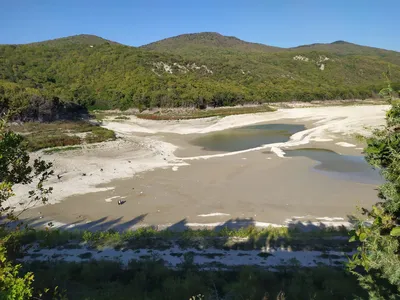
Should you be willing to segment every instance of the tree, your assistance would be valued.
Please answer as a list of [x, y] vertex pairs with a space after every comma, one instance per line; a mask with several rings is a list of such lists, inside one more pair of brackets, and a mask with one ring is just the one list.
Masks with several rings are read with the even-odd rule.
[[388, 87], [382, 90], [380, 94], [388, 100], [392, 108], [386, 113], [386, 125], [384, 129], [376, 130], [371, 138], [367, 138], [366, 159], [373, 166], [379, 168], [386, 182], [379, 189], [379, 197], [383, 201], [373, 206], [371, 210], [363, 209], [364, 213], [373, 221], [370, 226], [360, 221], [356, 226], [351, 240], [361, 242], [357, 252], [350, 261], [349, 266], [350, 270], [358, 276], [360, 283], [369, 293], [371, 299], [398, 299], [400, 295], [400, 179], [400, 100], [395, 98], [393, 90], [389, 82]]
[[44, 182], [53, 174], [51, 163], [47, 163], [39, 158], [31, 162], [22, 137], [8, 129], [6, 120], [0, 120], [0, 217], [3, 217], [5, 221], [0, 225], [0, 229], [6, 233], [0, 242], [0, 300], [6, 299], [11, 300], [30, 299], [33, 294], [33, 289], [32, 284], [34, 277], [33, 273], [28, 273], [22, 276], [20, 274], [21, 265], [11, 262], [7, 255], [7, 247], [12, 239], [13, 232], [6, 230], [11, 221], [16, 222], [20, 213], [17, 213], [14, 206], [8, 202], [13, 195], [14, 197], [13, 188], [15, 184], [23, 184], [23, 185], [35, 183], [35, 189], [30, 191], [26, 201], [20, 203], [23, 210], [38, 202], [46, 203], [48, 200], [48, 195], [53, 189], [44, 187]]

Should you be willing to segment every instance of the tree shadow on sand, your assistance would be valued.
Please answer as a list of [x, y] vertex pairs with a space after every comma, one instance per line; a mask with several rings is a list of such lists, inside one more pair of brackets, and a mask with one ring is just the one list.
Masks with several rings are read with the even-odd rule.
[[[240, 250], [259, 250], [268, 251], [271, 249], [278, 249], [288, 251], [315, 250], [320, 251], [328, 251], [334, 249], [346, 251], [350, 251], [354, 249], [355, 245], [349, 243], [346, 228], [342, 227], [331, 229], [321, 222], [299, 222], [287, 225], [289, 227], [274, 228], [270, 227], [264, 228], [256, 227], [257, 223], [254, 219], [247, 219], [238, 218], [225, 221], [214, 227], [194, 226], [185, 219], [183, 219], [167, 228], [167, 230], [177, 232], [188, 231], [184, 239], [178, 241], [178, 245], [184, 248], [195, 248], [199, 249], [214, 248], [218, 248]], [[210, 233], [204, 234], [193, 230], [196, 229], [207, 229]]]
[[33, 229], [39, 229], [50, 228], [62, 230], [85, 231], [89, 231], [93, 232], [100, 231], [106, 231], [111, 230], [121, 232], [134, 229], [134, 227], [143, 221], [148, 214], [142, 214], [128, 221], [123, 221], [123, 217], [111, 219], [108, 217], [103, 217], [97, 220], [91, 221], [82, 221], [82, 220], [70, 223], [62, 224], [53, 223], [39, 218], [31, 218], [22, 220], [17, 223], [15, 222], [8, 227], [15, 228], [21, 221], [23, 225]]
[[[136, 236], [134, 241], [135, 247], [151, 248], [164, 243], [160, 240], [170, 239], [166, 244], [171, 246], [175, 243], [182, 248], [191, 248], [202, 249], [211, 248], [245, 250], [256, 250], [268, 251], [272, 249], [277, 249], [290, 251], [309, 250], [328, 251], [334, 249], [349, 251], [353, 250], [356, 245], [349, 243], [347, 233], [344, 227], [342, 228], [331, 229], [321, 222], [296, 222], [290, 223], [285, 227], [276, 228], [272, 227], [257, 227], [260, 223], [251, 218], [234, 218], [217, 224], [213, 226], [206, 226], [202, 224], [190, 223], [186, 218], [168, 226], [148, 226], [158, 231], [164, 230], [171, 232], [170, 238], [163, 238], [164, 235], [148, 236]], [[66, 231], [88, 231], [92, 232], [109, 231], [125, 232], [144, 227], [143, 222], [148, 214], [142, 214], [130, 220], [124, 222], [123, 217], [115, 218], [104, 217], [93, 221], [78, 221], [66, 224], [57, 224], [51, 228]], [[42, 229], [49, 226], [48, 221], [38, 218], [24, 220], [24, 224], [34, 229]], [[357, 221], [354, 216], [348, 216], [348, 221], [352, 223]], [[178, 232], [186, 232], [183, 234], [175, 234]]]

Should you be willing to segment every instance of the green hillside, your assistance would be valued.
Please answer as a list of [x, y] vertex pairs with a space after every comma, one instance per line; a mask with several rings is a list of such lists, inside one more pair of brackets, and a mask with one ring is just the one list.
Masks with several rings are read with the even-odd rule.
[[359, 55], [376, 57], [389, 62], [400, 65], [400, 53], [395, 51], [386, 50], [367, 46], [362, 46], [355, 44], [343, 41], [337, 41], [332, 43], [326, 44], [319, 44], [305, 45], [293, 48], [290, 50], [297, 51], [325, 51], [333, 53], [340, 55]]
[[43, 44], [49, 46], [66, 46], [71, 44], [86, 45], [98, 45], [107, 43], [116, 44], [118, 43], [111, 41], [110, 41], [94, 35], [84, 34], [79, 34], [81, 35], [76, 35], [68, 37], [60, 38], [39, 42], [31, 43], [31, 45]]
[[32, 95], [46, 99], [58, 99], [64, 102], [72, 102], [91, 108], [108, 108], [198, 106], [210, 105], [219, 106], [249, 103], [298, 100], [305, 101], [316, 99], [347, 99], [372, 97], [383, 85], [382, 73], [390, 67], [393, 78], [400, 78], [400, 53], [345, 43], [303, 46], [298, 48], [284, 49], [245, 42], [235, 38], [212, 33], [204, 33], [178, 36], [138, 48], [121, 45], [95, 36], [81, 35], [26, 45], [0, 45], [0, 99], [3, 108], [25, 106], [31, 103]]
[[141, 48], [149, 50], [163, 51], [177, 53], [187, 53], [189, 54], [194, 51], [206, 51], [218, 49], [223, 49], [231, 51], [260, 52], [276, 52], [285, 49], [277, 47], [274, 47], [256, 43], [245, 42], [235, 37], [229, 36], [224, 36], [218, 33], [210, 32], [202, 32], [204, 33], [188, 34], [183, 34], [178, 36], [165, 39], [142, 46]]

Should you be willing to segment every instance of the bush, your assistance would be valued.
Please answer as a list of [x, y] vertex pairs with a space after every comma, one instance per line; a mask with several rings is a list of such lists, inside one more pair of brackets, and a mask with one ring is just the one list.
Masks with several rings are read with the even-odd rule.
[[132, 261], [124, 269], [119, 262], [101, 261], [92, 261], [84, 263], [75, 263], [59, 262], [55, 263], [37, 262], [24, 266], [24, 270], [32, 270], [36, 275], [34, 284], [36, 289], [40, 289], [50, 283], [66, 290], [69, 299], [94, 299], [98, 300], [107, 299], [172, 299], [189, 299], [194, 295], [203, 294], [205, 299], [267, 299], [276, 299], [284, 294], [286, 300], [297, 299], [321, 299], [325, 300], [350, 299], [367, 296], [358, 286], [356, 278], [340, 270], [324, 267], [312, 269], [289, 269], [273, 272], [253, 267], [246, 267], [224, 271], [200, 271], [189, 266], [190, 259], [186, 262], [185, 267], [177, 270], [168, 269], [161, 261], [151, 259], [145, 262]]

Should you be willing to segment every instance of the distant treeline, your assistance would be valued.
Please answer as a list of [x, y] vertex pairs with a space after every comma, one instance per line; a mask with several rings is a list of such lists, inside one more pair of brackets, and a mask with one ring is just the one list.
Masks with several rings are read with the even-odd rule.
[[0, 85], [0, 116], [8, 115], [11, 121], [18, 121], [27, 122], [32, 121], [49, 122], [59, 120], [74, 120], [82, 117], [88, 115], [88, 111], [85, 107], [75, 103], [62, 101], [57, 97], [46, 97], [37, 92], [17, 87], [10, 89], [5, 88], [4, 86]]
[[[0, 112], [10, 109], [19, 110], [21, 119], [38, 119], [49, 120], [66, 117], [84, 107], [90, 109], [127, 109], [133, 107], [144, 109], [154, 107], [192, 107], [203, 108], [207, 106], [219, 107], [249, 103], [264, 103], [280, 101], [304, 101], [334, 99], [361, 99], [376, 97], [383, 84], [381, 73], [387, 69], [388, 63], [371, 57], [351, 56], [337, 56], [327, 62], [323, 71], [313, 62], [296, 61], [292, 58], [297, 53], [263, 53], [215, 52], [213, 57], [199, 55], [190, 60], [186, 57], [106, 43], [92, 47], [87, 45], [74, 44], [57, 47], [44, 44], [15, 46], [11, 45], [0, 46]], [[312, 52], [305, 54], [315, 62], [324, 53]], [[394, 75], [400, 75], [400, 67], [393, 64], [391, 68]], [[155, 63], [162, 62], [168, 65], [168, 69]], [[394, 84], [394, 88], [400, 88], [400, 84]], [[206, 70], [204, 64], [212, 73]]]

